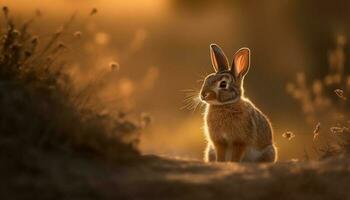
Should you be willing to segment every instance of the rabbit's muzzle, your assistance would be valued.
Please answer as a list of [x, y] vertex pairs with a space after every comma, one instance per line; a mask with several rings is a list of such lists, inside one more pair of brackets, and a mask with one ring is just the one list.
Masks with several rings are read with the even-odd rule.
[[210, 90], [208, 91], [202, 91], [200, 97], [202, 101], [207, 101], [216, 100], [216, 93], [214, 91], [210, 91]]

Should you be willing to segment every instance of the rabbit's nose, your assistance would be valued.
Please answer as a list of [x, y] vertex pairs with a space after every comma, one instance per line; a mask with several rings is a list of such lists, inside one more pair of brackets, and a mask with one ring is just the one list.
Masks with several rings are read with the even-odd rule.
[[202, 101], [203, 100], [213, 100], [217, 97], [216, 96], [215, 92], [211, 91], [203, 91], [201, 94]]

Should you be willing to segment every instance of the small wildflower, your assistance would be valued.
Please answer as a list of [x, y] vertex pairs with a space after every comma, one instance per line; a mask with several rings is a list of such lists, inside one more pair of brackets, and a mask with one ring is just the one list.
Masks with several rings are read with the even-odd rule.
[[349, 132], [350, 129], [349, 128], [344, 126], [345, 127], [331, 127], [330, 130], [333, 134], [340, 134], [345, 132]]
[[111, 70], [114, 71], [119, 71], [120, 69], [120, 65], [116, 62], [111, 62], [109, 65]]
[[331, 127], [330, 130], [333, 134], [342, 133], [342, 130], [344, 130], [340, 127]]
[[341, 89], [335, 89], [334, 91], [338, 97], [344, 100], [348, 99], [344, 96], [344, 91]]
[[61, 42], [58, 44], [58, 48], [63, 48], [63, 49], [67, 48], [65, 44]]
[[141, 121], [141, 126], [144, 127], [148, 126], [152, 121], [152, 118], [150, 114], [148, 113], [141, 113], [141, 117], [140, 115], [141, 118], [140, 123]]
[[289, 131], [288, 131], [284, 133], [283, 132], [282, 137], [283, 137], [289, 140], [293, 139], [295, 136], [295, 134], [293, 132]]
[[97, 8], [93, 8], [90, 13], [90, 16], [92, 16], [96, 14], [97, 14], [98, 11]]
[[78, 31], [77, 30], [74, 34], [74, 37], [79, 38], [81, 38], [82, 34], [82, 32]]
[[313, 140], [316, 140], [319, 135], [321, 123], [319, 122], [318, 122], [313, 132], [314, 136], [313, 134]]
[[7, 39], [8, 38], [7, 35], [3, 35], [1, 39], [2, 42], [5, 42]]
[[20, 35], [20, 32], [18, 30], [14, 29], [12, 32], [13, 36], [15, 36], [15, 37]]

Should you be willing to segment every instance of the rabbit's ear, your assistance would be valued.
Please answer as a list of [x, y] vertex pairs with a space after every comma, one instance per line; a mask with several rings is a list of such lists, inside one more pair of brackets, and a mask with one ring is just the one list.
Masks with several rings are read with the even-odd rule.
[[222, 50], [219, 46], [215, 44], [211, 44], [210, 46], [210, 50], [211, 60], [213, 67], [216, 72], [228, 70], [228, 62], [227, 58]]
[[236, 77], [240, 79], [244, 77], [247, 73], [249, 69], [250, 65], [250, 49], [248, 48], [242, 48], [238, 50], [234, 55], [233, 61], [231, 69]]

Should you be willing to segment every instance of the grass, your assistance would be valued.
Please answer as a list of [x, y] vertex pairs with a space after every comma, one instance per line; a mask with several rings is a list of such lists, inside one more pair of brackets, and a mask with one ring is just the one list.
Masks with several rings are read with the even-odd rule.
[[[79, 90], [72, 84], [75, 77], [65, 73], [68, 67], [69, 57], [65, 54], [70, 48], [63, 43], [65, 34], [70, 34], [69, 27], [74, 21], [74, 15], [48, 39], [45, 40], [29, 32], [30, 26], [36, 19], [31, 20], [18, 27], [11, 18], [9, 8], [3, 6], [4, 24], [1, 28], [0, 59], [0, 143], [1, 177], [9, 181], [2, 184], [1, 199], [22, 198], [46, 199], [57, 198], [66, 198], [74, 196], [93, 198], [96, 192], [88, 179], [91, 175], [103, 173], [105, 167], [112, 166], [121, 166], [137, 162], [140, 158], [137, 148], [139, 132], [144, 124], [134, 122], [126, 119], [126, 115], [115, 112], [101, 112], [105, 109], [91, 106], [95, 100], [91, 88], [98, 88], [102, 80], [94, 80], [86, 87]], [[98, 12], [94, 9], [91, 16]], [[41, 191], [45, 185], [45, 191]]]
[[[2, 158], [9, 158], [25, 162], [20, 164], [30, 164], [30, 159], [21, 159], [31, 152], [43, 152], [55, 155], [59, 152], [73, 156], [80, 156], [104, 160], [117, 161], [127, 160], [139, 155], [136, 146], [141, 125], [119, 116], [103, 113], [96, 107], [92, 106], [94, 101], [90, 90], [75, 91], [73, 85], [74, 77], [70, 77], [65, 71], [68, 65], [64, 64], [69, 61], [65, 54], [70, 48], [63, 43], [62, 35], [69, 33], [68, 27], [74, 22], [74, 15], [54, 33], [45, 41], [29, 32], [30, 26], [36, 19], [32, 19], [17, 27], [11, 18], [9, 8], [3, 6], [4, 22], [1, 27], [0, 60], [0, 108], [1, 112], [0, 125], [0, 138]], [[98, 80], [91, 84], [99, 85]]]
[[349, 101], [347, 97], [349, 95], [350, 87], [350, 76], [346, 69], [346, 49], [347, 39], [345, 35], [340, 34], [336, 36], [333, 48], [328, 51], [328, 72], [321, 77], [308, 80], [305, 73], [301, 72], [296, 75], [296, 80], [287, 84], [286, 89], [289, 94], [296, 100], [297, 100], [305, 117], [305, 121], [310, 125], [315, 126], [313, 133], [313, 150], [318, 154], [320, 159], [323, 159], [349, 153], [350, 143], [349, 120]]

